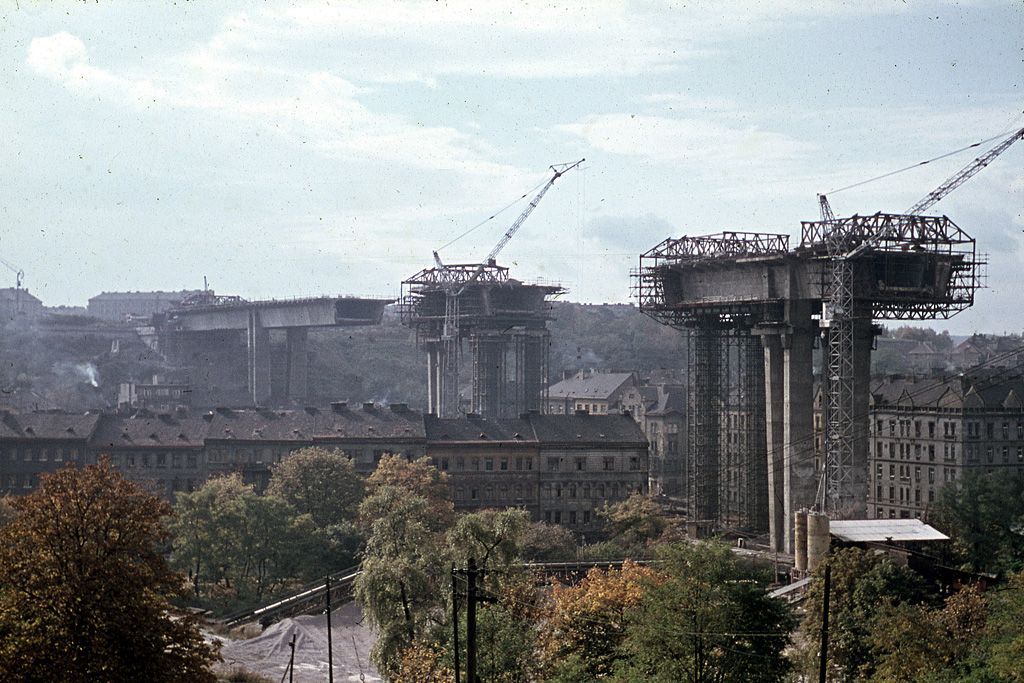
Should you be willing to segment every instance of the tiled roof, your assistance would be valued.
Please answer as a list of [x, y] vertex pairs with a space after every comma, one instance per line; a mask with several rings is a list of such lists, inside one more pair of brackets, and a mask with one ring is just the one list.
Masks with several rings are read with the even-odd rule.
[[203, 447], [207, 434], [209, 424], [199, 416], [188, 414], [184, 415], [154, 414], [147, 411], [140, 411], [132, 416], [118, 415], [107, 415], [103, 416], [92, 440], [92, 445], [97, 448], [125, 449], [136, 448], [147, 448], [151, 449], [198, 448]]
[[607, 400], [624, 384], [633, 378], [632, 373], [597, 373], [584, 377], [578, 375], [561, 381], [548, 388], [548, 398], [585, 398], [603, 400]]
[[426, 433], [428, 441], [459, 442], [484, 441], [493, 442], [535, 442], [534, 429], [529, 419], [500, 419], [492, 420], [476, 417], [451, 418], [441, 419], [428, 414], [425, 419]]
[[628, 415], [613, 414], [601, 415], [578, 414], [564, 415], [547, 415], [531, 414], [529, 418], [539, 443], [579, 443], [583, 442], [613, 444], [646, 444], [646, 439], [638, 424]]
[[100, 415], [96, 413], [87, 413], [73, 414], [57, 412], [36, 412], [16, 414], [5, 411], [0, 418], [0, 439], [66, 440], [88, 440], [95, 430], [100, 419]]

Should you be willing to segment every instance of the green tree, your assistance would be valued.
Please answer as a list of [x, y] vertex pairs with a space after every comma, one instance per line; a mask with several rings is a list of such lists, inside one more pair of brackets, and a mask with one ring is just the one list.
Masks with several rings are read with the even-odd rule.
[[952, 559], [968, 570], [998, 572], [1020, 570], [1024, 565], [1024, 503], [1024, 474], [1009, 475], [1005, 472], [983, 474], [969, 472], [959, 482], [945, 486], [941, 491], [932, 518], [935, 524], [948, 533], [952, 540]]
[[228, 597], [223, 606], [235, 606], [238, 601], [259, 600], [290, 580], [309, 577], [305, 560], [314, 555], [319, 537], [309, 515], [298, 513], [288, 502], [274, 495], [260, 496], [236, 474], [211, 479], [193, 493], [178, 493], [170, 526], [172, 533], [172, 562], [181, 569], [188, 572], [195, 597], [204, 595], [203, 584], [217, 588], [214, 597]]
[[446, 529], [454, 522], [454, 509], [451, 500], [447, 474], [434, 467], [428, 458], [424, 457], [411, 461], [401, 455], [384, 454], [374, 471], [366, 480], [367, 493], [372, 493], [382, 486], [398, 487], [422, 497], [427, 503], [429, 508], [429, 521], [433, 530]]
[[[887, 557], [854, 548], [834, 550], [826, 562], [832, 567], [829, 618], [829, 660], [830, 680], [850, 681], [871, 675], [877, 663], [871, 636], [880, 617], [902, 604], [915, 605], [925, 602], [927, 595], [923, 581], [917, 574]], [[800, 664], [809, 675], [817, 672], [819, 646], [817, 636], [820, 632], [823, 595], [823, 575], [826, 564], [822, 563], [816, 571], [815, 578], [808, 589], [804, 619], [800, 631], [806, 636], [800, 651]]]
[[464, 566], [470, 557], [474, 558], [482, 569], [497, 567], [506, 568], [515, 561], [521, 558], [523, 542], [526, 530], [530, 525], [529, 515], [526, 511], [517, 509], [488, 509], [459, 516], [454, 525], [447, 534], [447, 542], [453, 560], [460, 566]]
[[643, 557], [649, 554], [649, 547], [667, 531], [674, 527], [673, 520], [669, 518], [659, 504], [646, 495], [635, 493], [628, 498], [612, 505], [606, 505], [596, 513], [605, 520], [607, 531], [609, 535], [608, 542], [621, 549], [624, 557]]
[[658, 554], [665, 580], [648, 587], [639, 603], [629, 611], [625, 639], [621, 649], [625, 656], [616, 663], [615, 680], [718, 682], [783, 681], [791, 667], [783, 652], [789, 643], [793, 620], [787, 605], [766, 595], [767, 573], [742, 565], [725, 545], [707, 542], [697, 544], [679, 543], [660, 546]]
[[122, 681], [213, 681], [209, 667], [217, 658], [216, 650], [203, 641], [195, 621], [187, 617], [171, 618], [168, 599], [180, 588], [182, 577], [171, 570], [159, 549], [168, 536], [161, 520], [171, 512], [167, 505], [121, 477], [106, 461], [80, 470], [69, 467], [44, 477], [37, 491], [13, 503], [19, 515], [0, 530], [0, 676], [3, 680]]
[[300, 513], [309, 514], [317, 528], [354, 522], [358, 513], [358, 507], [363, 495], [363, 479], [356, 471], [350, 459], [339, 451], [315, 447], [307, 447], [294, 452], [273, 467], [267, 493], [278, 496]]
[[435, 639], [434, 627], [445, 622], [444, 596], [448, 585], [448, 563], [441, 534], [432, 528], [431, 505], [424, 497], [399, 486], [377, 485], [360, 505], [360, 515], [369, 531], [360, 573], [354, 585], [355, 597], [368, 619], [379, 630], [372, 654], [373, 660], [381, 673], [390, 678], [399, 672], [405, 650], [424, 641], [427, 645]]
[[926, 605], [902, 603], [884, 610], [873, 627], [870, 635], [877, 667], [871, 680], [886, 683], [916, 680], [946, 671], [964, 674], [964, 665], [976, 648], [987, 618], [987, 605], [980, 591], [969, 586], [948, 597], [941, 608], [930, 608]]
[[550, 561], [568, 561], [576, 559], [577, 549], [576, 541], [572, 533], [567, 529], [560, 525], [547, 524], [543, 522], [531, 522], [523, 532], [521, 543], [521, 552], [524, 560], [537, 562]]

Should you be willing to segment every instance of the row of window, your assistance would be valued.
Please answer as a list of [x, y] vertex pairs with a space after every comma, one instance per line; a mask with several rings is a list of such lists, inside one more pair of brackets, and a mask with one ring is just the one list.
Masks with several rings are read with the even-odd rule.
[[549, 523], [560, 524], [564, 523], [570, 526], [578, 524], [582, 524], [586, 525], [591, 523], [591, 510], [585, 510], [581, 511], [571, 510], [566, 511], [558, 510], [544, 510], [544, 522]]
[[[998, 438], [1004, 440], [1015, 438], [1019, 440], [1024, 440], [1024, 421], [972, 421], [966, 421], [967, 438], [978, 439], [983, 437], [992, 440]], [[888, 437], [909, 437], [920, 438], [926, 433], [928, 438], [936, 438], [937, 426], [936, 421], [924, 421], [916, 419], [897, 419], [893, 418], [888, 420]], [[957, 431], [957, 421], [942, 421], [942, 437], [947, 438], [955, 438]], [[875, 419], [875, 435], [882, 436], [886, 430], [886, 421], [882, 419]]]
[[19, 447], [13, 446], [5, 449], [0, 449], [0, 460], [32, 462], [45, 462], [49, 461], [60, 462], [67, 460], [76, 461], [79, 457], [79, 448], [37, 446], [29, 446]]

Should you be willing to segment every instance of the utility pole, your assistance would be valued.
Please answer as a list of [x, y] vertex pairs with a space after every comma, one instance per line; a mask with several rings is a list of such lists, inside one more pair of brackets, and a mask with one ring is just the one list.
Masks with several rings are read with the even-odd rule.
[[459, 646], [459, 641], [458, 637], [459, 631], [459, 615], [458, 602], [457, 579], [457, 573], [453, 562], [451, 571], [452, 589], [453, 630], [453, 648], [454, 670], [454, 679], [455, 683], [460, 683]]
[[295, 650], [295, 646], [297, 635], [293, 633], [292, 639], [289, 643], [290, 651], [290, 655], [288, 669], [289, 683], [293, 683], [294, 662]]
[[331, 584], [330, 575], [327, 575], [325, 583], [326, 593], [327, 624], [328, 646], [328, 677], [329, 683], [333, 683], [333, 664], [332, 641], [331, 606]]
[[822, 619], [820, 647], [819, 683], [827, 683], [827, 667], [828, 645], [828, 627], [831, 565], [826, 562], [824, 577], [824, 592], [822, 610]]
[[475, 558], [470, 557], [468, 561], [466, 574], [467, 580], [467, 683], [477, 683], [476, 672], [476, 607], [477, 601], [476, 586], [477, 570]]

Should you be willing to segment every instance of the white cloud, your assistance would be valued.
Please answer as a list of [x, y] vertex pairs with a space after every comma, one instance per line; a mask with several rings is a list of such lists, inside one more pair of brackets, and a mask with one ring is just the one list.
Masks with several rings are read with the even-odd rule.
[[812, 145], [775, 132], [761, 130], [755, 127], [731, 128], [706, 119], [613, 113], [590, 116], [577, 122], [558, 126], [559, 130], [581, 137], [593, 148], [626, 156], [643, 156], [662, 161], [675, 161], [688, 160], [698, 163], [760, 165], [800, 159], [814, 149]]

